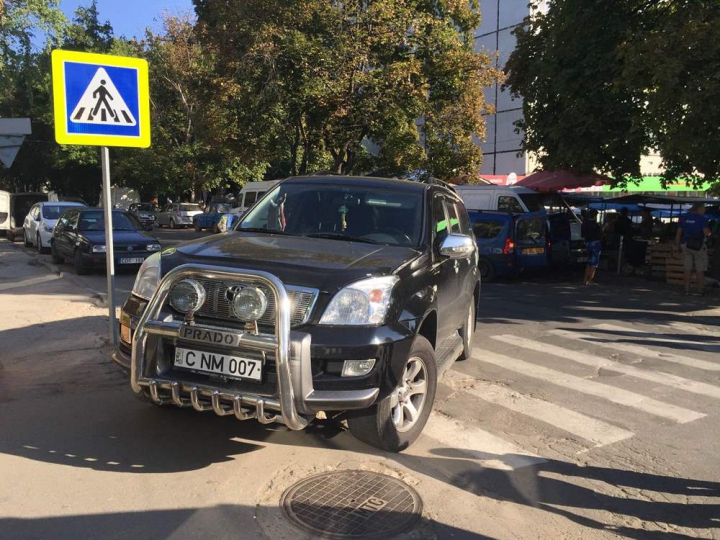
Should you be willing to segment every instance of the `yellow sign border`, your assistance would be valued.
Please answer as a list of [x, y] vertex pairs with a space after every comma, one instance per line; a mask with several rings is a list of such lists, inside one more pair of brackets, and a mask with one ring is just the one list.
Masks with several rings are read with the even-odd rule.
[[[54, 111], [55, 137], [58, 144], [129, 147], [146, 148], [150, 146], [151, 138], [148, 64], [144, 59], [61, 50], [52, 50], [52, 78]], [[137, 69], [138, 75], [139, 121], [139, 136], [101, 135], [68, 133], [67, 126], [67, 114], [65, 94], [65, 76], [64, 63], [68, 61], [78, 63], [92, 64], [100, 66], [125, 67]]]

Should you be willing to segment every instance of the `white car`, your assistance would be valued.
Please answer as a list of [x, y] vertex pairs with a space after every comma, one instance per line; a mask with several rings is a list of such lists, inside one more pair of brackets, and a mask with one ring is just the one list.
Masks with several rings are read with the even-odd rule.
[[35, 246], [41, 253], [50, 249], [54, 228], [61, 214], [69, 207], [84, 207], [84, 204], [75, 202], [51, 201], [37, 203], [32, 206], [24, 221], [23, 230], [24, 245], [27, 247]]

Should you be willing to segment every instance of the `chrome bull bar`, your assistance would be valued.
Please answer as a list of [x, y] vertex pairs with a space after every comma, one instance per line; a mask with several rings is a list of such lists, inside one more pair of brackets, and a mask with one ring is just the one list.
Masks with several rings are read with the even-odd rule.
[[[184, 264], [173, 269], [163, 278], [138, 323], [132, 339], [131, 385], [134, 392], [139, 393], [147, 388], [153, 401], [159, 404], [173, 404], [180, 407], [192, 406], [197, 411], [213, 410], [218, 416], [234, 415], [241, 420], [255, 418], [263, 424], [281, 422], [296, 431], [307, 427], [307, 420], [298, 413], [291, 376], [290, 363], [290, 301], [284, 284], [274, 275], [260, 271], [194, 264]], [[275, 355], [276, 372], [278, 384], [278, 399], [220, 391], [210, 385], [188, 384], [160, 377], [147, 377], [145, 356], [148, 335], [155, 335], [176, 338], [183, 323], [179, 321], [164, 321], [159, 318], [173, 285], [180, 280], [189, 277], [199, 277], [265, 285], [275, 296], [275, 335], [242, 334], [240, 341], [243, 347]], [[210, 399], [210, 406], [202, 402], [201, 398]], [[160, 390], [169, 392], [169, 397], [160, 395]], [[183, 392], [189, 393], [189, 400], [183, 397]]]

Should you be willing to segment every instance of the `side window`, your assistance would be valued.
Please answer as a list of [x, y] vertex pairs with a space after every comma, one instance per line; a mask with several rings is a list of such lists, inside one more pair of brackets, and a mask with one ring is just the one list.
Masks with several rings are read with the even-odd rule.
[[40, 216], [40, 207], [36, 205], [36, 206], [33, 207], [30, 213], [33, 220], [38, 220]]
[[257, 192], [253, 191], [249, 191], [251, 192], [246, 192], [245, 197], [244, 204], [247, 208], [251, 206], [256, 202], [257, 198]]
[[513, 196], [498, 196], [498, 209], [499, 211], [515, 213], [523, 213], [524, 211], [518, 200]]
[[449, 221], [450, 232], [454, 234], [460, 234], [460, 221], [456, 206], [455, 207], [454, 201], [445, 198], [445, 202]]
[[478, 220], [474, 222], [473, 231], [474, 235], [479, 239], [492, 239], [497, 237], [502, 231], [504, 227], [504, 222], [499, 220]]
[[79, 212], [72, 212], [70, 216], [68, 216], [68, 227], [75, 229], [77, 229], [78, 224], [79, 220], [80, 214]]
[[455, 203], [456, 210], [460, 221], [460, 233], [466, 235], [472, 235], [472, 230], [470, 224], [469, 217], [467, 211], [463, 205], [458, 203]]
[[440, 196], [433, 197], [432, 214], [432, 231], [436, 236], [436, 238], [443, 239], [448, 233], [448, 225], [444, 201]]

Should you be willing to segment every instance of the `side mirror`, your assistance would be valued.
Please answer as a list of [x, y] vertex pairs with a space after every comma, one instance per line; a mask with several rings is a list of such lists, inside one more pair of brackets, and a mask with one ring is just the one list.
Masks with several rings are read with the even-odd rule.
[[469, 257], [473, 252], [475, 248], [475, 241], [469, 236], [457, 234], [448, 234], [440, 245], [439, 250], [440, 255], [452, 259], [461, 259]]
[[40, 222], [41, 220], [41, 215], [39, 215], [33, 219], [35, 219], [35, 221]]

